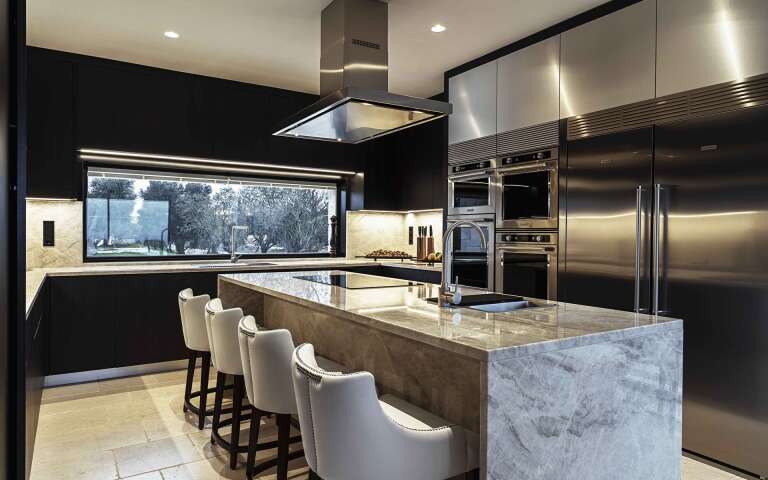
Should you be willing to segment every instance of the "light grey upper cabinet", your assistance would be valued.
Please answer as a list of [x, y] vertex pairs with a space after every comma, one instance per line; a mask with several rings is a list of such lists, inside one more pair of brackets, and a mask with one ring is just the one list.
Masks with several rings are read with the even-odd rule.
[[644, 0], [630, 6], [568, 31], [562, 34], [560, 108], [560, 117], [564, 118], [653, 98], [655, 94], [656, 0]]
[[528, 126], [559, 120], [559, 94], [560, 36], [556, 36], [512, 53], [498, 60], [498, 92], [497, 123], [499, 132], [505, 132]]
[[733, 80], [741, 80], [747, 77], [768, 72], [768, 0], [658, 0], [658, 42], [657, 95], [661, 96]]
[[453, 107], [453, 112], [449, 117], [449, 145], [465, 141], [496, 134], [496, 97], [497, 75], [497, 62], [493, 61], [453, 77], [449, 78], [449, 100]]

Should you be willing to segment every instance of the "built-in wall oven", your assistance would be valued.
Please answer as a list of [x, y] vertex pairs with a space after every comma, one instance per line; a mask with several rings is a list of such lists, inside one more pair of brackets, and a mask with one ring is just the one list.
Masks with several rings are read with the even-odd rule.
[[556, 229], [558, 225], [558, 147], [512, 155], [501, 158], [498, 165], [498, 184], [496, 204], [496, 218], [498, 228], [513, 229]]
[[557, 267], [558, 233], [550, 231], [497, 231], [496, 246], [496, 292], [550, 300], [557, 300]]
[[479, 214], [494, 215], [496, 210], [495, 203], [496, 198], [495, 175], [496, 159], [487, 159], [449, 166], [448, 183], [448, 215], [475, 215]]
[[459, 217], [448, 217], [446, 224], [450, 225], [458, 221], [471, 221], [477, 224], [485, 234], [488, 244], [486, 249], [482, 247], [480, 236], [475, 229], [465, 226], [459, 226], [452, 232], [452, 240], [449, 244], [444, 256], [444, 274], [449, 282], [454, 282], [457, 278], [460, 285], [494, 291], [494, 261], [495, 223], [492, 215], [464, 215]]

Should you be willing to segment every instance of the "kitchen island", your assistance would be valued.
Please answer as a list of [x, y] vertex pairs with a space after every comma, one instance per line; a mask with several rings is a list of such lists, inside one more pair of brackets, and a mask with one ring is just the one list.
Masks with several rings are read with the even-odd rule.
[[[425, 299], [437, 296], [437, 285], [412, 283], [401, 286], [376, 286], [380, 277], [332, 271], [307, 272], [266, 272], [219, 275], [219, 294], [226, 307], [240, 306], [267, 328], [287, 328], [297, 343], [312, 342], [317, 352], [354, 370], [368, 370], [375, 376], [380, 394], [392, 393], [479, 434], [481, 479], [680, 479], [683, 321], [673, 319], [534, 299], [535, 307], [499, 313], [489, 313], [469, 308], [441, 308]], [[346, 285], [319, 283], [338, 274], [350, 276]]]

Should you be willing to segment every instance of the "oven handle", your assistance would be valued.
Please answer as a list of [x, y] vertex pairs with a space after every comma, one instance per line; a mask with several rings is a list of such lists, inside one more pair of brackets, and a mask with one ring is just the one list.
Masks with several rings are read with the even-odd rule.
[[450, 181], [456, 179], [465, 179], [473, 177], [481, 178], [485, 177], [489, 177], [493, 175], [494, 170], [486, 170], [482, 172], [472, 172], [461, 174], [455, 174], [449, 175], [448, 180]]
[[537, 163], [512, 166], [501, 167], [497, 169], [498, 174], [503, 174], [511, 172], [529, 171], [556, 170], [558, 165], [554, 162], [549, 163], [545, 162], [537, 162]]
[[[487, 218], [473, 219], [469, 218], [471, 219], [466, 219], [476, 223], [490, 223], [494, 222], [494, 218]], [[448, 220], [445, 222], [449, 225], [459, 222], [467, 221], [463, 219], [459, 220]], [[480, 225], [481, 227], [484, 225]]]
[[527, 253], [548, 254], [552, 254], [556, 253], [555, 246], [549, 246], [547, 247], [537, 248], [515, 247], [498, 247], [496, 252], [500, 254], [505, 252], [516, 253]]

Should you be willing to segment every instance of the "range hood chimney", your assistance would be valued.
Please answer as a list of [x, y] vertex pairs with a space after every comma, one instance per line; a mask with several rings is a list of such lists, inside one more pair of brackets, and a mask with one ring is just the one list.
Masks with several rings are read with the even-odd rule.
[[452, 112], [450, 103], [388, 93], [388, 4], [378, 0], [335, 0], [322, 11], [321, 24], [321, 39], [320, 92], [322, 99], [287, 119], [274, 135], [346, 143], [359, 143], [446, 116]]

